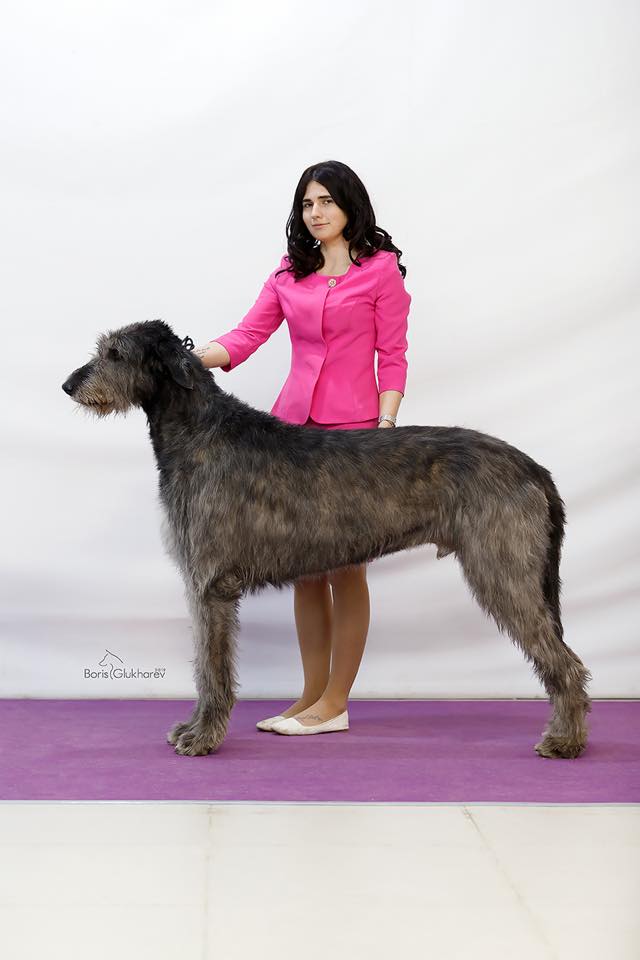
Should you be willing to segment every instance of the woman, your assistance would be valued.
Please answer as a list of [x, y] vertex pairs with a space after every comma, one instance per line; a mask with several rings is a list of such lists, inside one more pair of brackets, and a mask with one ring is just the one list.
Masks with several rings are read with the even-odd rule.
[[[236, 328], [195, 351], [205, 366], [230, 371], [254, 352], [287, 318], [293, 348], [291, 371], [270, 413], [283, 420], [319, 429], [393, 429], [406, 383], [407, 319], [411, 297], [404, 287], [405, 267], [398, 262], [402, 252], [391, 243], [391, 236], [376, 225], [374, 211], [363, 183], [349, 167], [335, 160], [308, 167], [299, 180], [287, 226], [288, 253], [265, 283], [255, 305]], [[283, 714], [258, 722], [259, 729], [291, 734], [306, 734], [348, 729], [348, 697], [362, 658], [371, 615], [365, 563], [329, 572], [319, 578], [294, 583], [294, 613], [304, 672], [304, 693]], [[374, 352], [378, 353], [378, 384], [374, 372]]]

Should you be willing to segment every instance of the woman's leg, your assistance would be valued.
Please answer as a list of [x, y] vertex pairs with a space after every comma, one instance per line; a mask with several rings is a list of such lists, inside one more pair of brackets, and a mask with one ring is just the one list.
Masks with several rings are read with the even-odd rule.
[[304, 680], [304, 688], [301, 697], [282, 714], [285, 717], [294, 716], [319, 700], [328, 682], [330, 670], [331, 652], [332, 600], [328, 576], [326, 574], [316, 580], [298, 581], [294, 583], [294, 613], [299, 645], [303, 664]]
[[[307, 581], [294, 583], [296, 620], [305, 676], [305, 687], [302, 697], [284, 713], [285, 717], [294, 716], [306, 725], [311, 725], [331, 719], [347, 709], [348, 697], [362, 658], [370, 621], [370, 607], [366, 571], [367, 564], [363, 563], [329, 572], [322, 580], [327, 592], [313, 589], [317, 584]], [[334, 424], [317, 424], [310, 417], [305, 425], [323, 429], [372, 429], [378, 426], [377, 419], [356, 423]]]
[[306, 725], [313, 725], [333, 718], [346, 710], [350, 691], [358, 671], [362, 659], [370, 621], [370, 606], [368, 586], [366, 578], [366, 563], [332, 571], [328, 576], [333, 592], [332, 655], [329, 679], [321, 695], [309, 706], [296, 714], [296, 719]]

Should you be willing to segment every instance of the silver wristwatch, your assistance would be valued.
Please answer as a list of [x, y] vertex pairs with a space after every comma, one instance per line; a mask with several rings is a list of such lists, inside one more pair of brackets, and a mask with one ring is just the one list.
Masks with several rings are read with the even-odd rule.
[[392, 423], [395, 428], [396, 424], [396, 416], [389, 414], [381, 414], [378, 419], [378, 423], [380, 423], [384, 420], [388, 420]]

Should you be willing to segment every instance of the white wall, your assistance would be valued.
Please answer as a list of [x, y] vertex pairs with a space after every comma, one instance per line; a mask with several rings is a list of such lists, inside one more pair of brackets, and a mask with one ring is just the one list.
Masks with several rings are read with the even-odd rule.
[[[99, 332], [159, 316], [200, 344], [240, 322], [285, 249], [284, 226], [298, 178], [307, 164], [332, 157], [351, 165], [366, 183], [379, 221], [402, 250], [413, 305], [409, 320], [408, 383], [398, 422], [468, 426], [501, 437], [550, 468], [567, 506], [568, 526], [562, 567], [565, 638], [592, 671], [594, 697], [638, 696], [638, 325], [639, 5], [603, 2], [326, 2], [320, 7], [298, 3], [13, 2], [3, 5], [0, 59], [3, 350], [0, 382], [3, 457], [0, 696], [193, 697], [191, 632], [180, 576], [161, 548], [155, 467], [143, 412], [99, 421], [79, 411], [60, 389], [65, 377], [89, 358]], [[499, 697], [544, 695], [530, 665], [474, 604], [453, 556], [437, 562], [433, 547], [376, 560], [369, 568], [372, 627], [352, 697]], [[240, 697], [299, 696], [302, 676], [293, 616], [293, 591], [270, 589], [242, 603]], [[289, 370], [290, 346], [286, 326], [236, 371], [215, 374], [219, 385], [259, 408], [269, 410]], [[86, 680], [84, 668], [97, 669], [107, 650], [132, 671], [164, 669], [159, 677]]]

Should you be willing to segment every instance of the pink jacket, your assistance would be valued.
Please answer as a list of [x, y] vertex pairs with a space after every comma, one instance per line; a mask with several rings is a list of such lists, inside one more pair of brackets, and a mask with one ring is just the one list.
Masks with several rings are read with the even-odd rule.
[[[288, 256], [283, 256], [278, 267], [269, 275], [254, 305], [236, 327], [215, 340], [227, 349], [231, 363], [220, 368], [226, 373], [246, 360], [287, 319], [292, 347], [291, 370], [270, 412], [286, 422], [304, 424], [310, 416], [318, 423], [356, 422], [376, 418], [379, 413], [379, 393], [392, 389], [404, 393], [407, 374], [407, 321], [411, 296], [406, 290], [394, 251], [379, 251], [371, 258], [362, 258], [360, 267], [352, 264], [343, 276], [330, 277], [314, 273], [296, 282], [290, 273], [276, 274], [277, 270], [288, 266]], [[374, 350], [378, 356], [377, 385], [374, 370]]]

